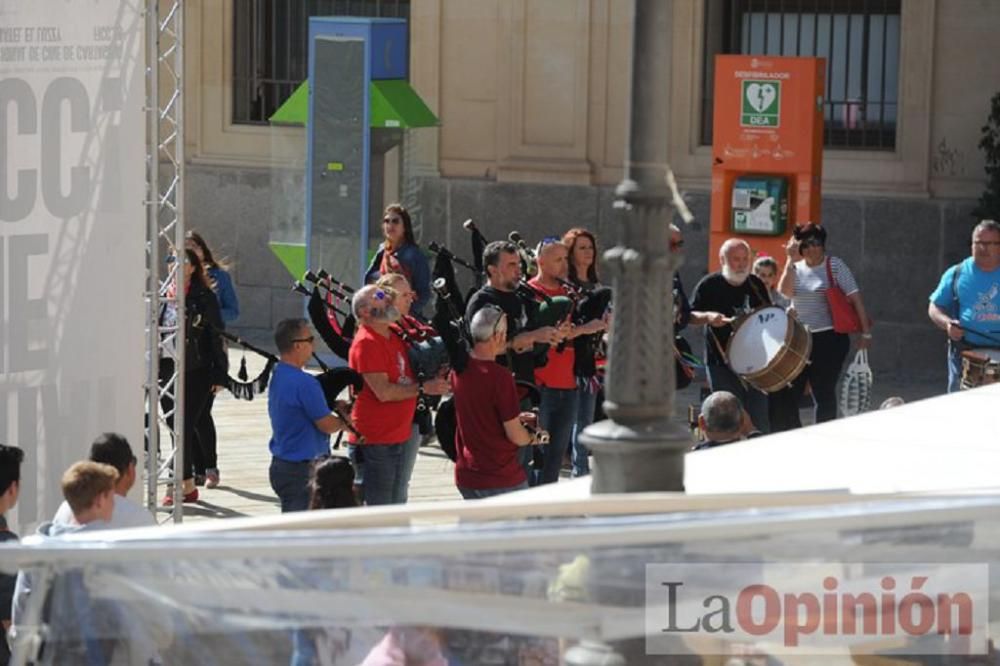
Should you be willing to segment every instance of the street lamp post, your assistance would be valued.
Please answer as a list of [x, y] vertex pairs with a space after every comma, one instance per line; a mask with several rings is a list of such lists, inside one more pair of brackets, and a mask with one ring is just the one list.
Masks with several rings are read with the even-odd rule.
[[[580, 438], [594, 456], [591, 494], [684, 490], [684, 456], [692, 441], [688, 429], [671, 421], [675, 390], [672, 277], [682, 261], [679, 252], [669, 251], [670, 225], [673, 212], [673, 192], [668, 183], [667, 149], [672, 0], [635, 0], [632, 58], [632, 80], [629, 137], [625, 177], [615, 192], [622, 219], [617, 245], [605, 252], [605, 273], [612, 276], [615, 312], [612, 326], [604, 408], [609, 418], [585, 429]], [[644, 581], [645, 564], [621, 560], [613, 554], [595, 553], [590, 558], [588, 589], [592, 601], [606, 606], [643, 607], [643, 585], [619, 587], [622, 581]], [[584, 640], [566, 653], [564, 662], [570, 666], [618, 666], [665, 662], [663, 656], [647, 655], [641, 626], [635, 638], [605, 643]], [[672, 657], [670, 663], [685, 663]]]
[[580, 438], [594, 456], [591, 493], [684, 491], [684, 454], [692, 442], [688, 429], [671, 421], [675, 388], [672, 280], [681, 262], [680, 254], [669, 250], [669, 227], [673, 211], [672, 192], [667, 183], [667, 162], [672, 1], [666, 0], [636, 0], [632, 52], [632, 83], [628, 150], [625, 163], [625, 178], [616, 190], [616, 207], [623, 211], [618, 244], [605, 252], [605, 271], [612, 276], [615, 309], [611, 335], [604, 410], [610, 418], [586, 428]]

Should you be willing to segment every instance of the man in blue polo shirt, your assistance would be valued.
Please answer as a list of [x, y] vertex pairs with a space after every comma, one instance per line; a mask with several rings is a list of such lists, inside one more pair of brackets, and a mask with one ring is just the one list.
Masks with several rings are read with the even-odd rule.
[[960, 389], [962, 374], [962, 351], [977, 348], [1000, 349], [1000, 223], [993, 220], [982, 220], [972, 232], [971, 256], [947, 270], [930, 298], [928, 314], [934, 324], [947, 333], [949, 341], [948, 368], [948, 393]]
[[317, 458], [329, 454], [329, 435], [348, 428], [343, 421], [331, 413], [318, 380], [302, 369], [313, 354], [314, 336], [306, 319], [288, 319], [280, 322], [275, 329], [275, 342], [280, 354], [280, 361], [275, 368], [268, 390], [268, 410], [272, 428], [272, 436], [269, 446], [272, 457], [269, 473], [271, 487], [280, 499], [282, 512], [307, 510], [309, 501], [308, 483], [311, 463]]

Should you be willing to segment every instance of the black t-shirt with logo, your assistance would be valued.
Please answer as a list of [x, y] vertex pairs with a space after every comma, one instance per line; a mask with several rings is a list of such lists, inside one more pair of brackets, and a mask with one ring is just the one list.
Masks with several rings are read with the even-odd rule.
[[[751, 274], [740, 286], [734, 286], [727, 281], [719, 271], [708, 275], [701, 279], [695, 288], [691, 301], [691, 309], [700, 312], [712, 311], [718, 312], [727, 317], [736, 317], [756, 308], [771, 304], [766, 286], [760, 279]], [[725, 350], [732, 332], [732, 325], [715, 328], [705, 325], [705, 336], [706, 364], [711, 365], [727, 365], [714, 340]]]
[[[474, 314], [487, 305], [494, 305], [503, 310], [506, 315], [507, 323], [507, 342], [511, 340], [523, 331], [527, 321], [523, 301], [516, 293], [497, 290], [493, 286], [486, 285], [473, 294], [468, 300], [465, 316], [466, 326], [470, 326]], [[497, 362], [507, 367], [511, 367], [516, 379], [534, 383], [534, 361], [531, 351], [525, 353], [517, 354], [510, 352], [497, 357]]]

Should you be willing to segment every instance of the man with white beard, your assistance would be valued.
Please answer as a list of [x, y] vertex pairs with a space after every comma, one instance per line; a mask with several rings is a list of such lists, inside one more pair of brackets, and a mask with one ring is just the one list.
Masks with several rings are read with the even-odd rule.
[[768, 395], [744, 383], [729, 367], [725, 352], [732, 330], [732, 322], [739, 316], [759, 307], [771, 304], [768, 289], [760, 279], [751, 274], [751, 249], [744, 240], [732, 238], [724, 242], [719, 251], [722, 270], [705, 276], [696, 286], [691, 301], [690, 325], [705, 325], [705, 362], [711, 391], [727, 391], [735, 395], [748, 411], [756, 429], [765, 434], [769, 432]]

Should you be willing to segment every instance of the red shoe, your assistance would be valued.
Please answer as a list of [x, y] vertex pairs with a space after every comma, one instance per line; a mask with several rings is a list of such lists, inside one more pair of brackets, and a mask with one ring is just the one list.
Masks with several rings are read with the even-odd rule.
[[[196, 487], [192, 492], [188, 493], [183, 496], [183, 503], [192, 503], [198, 501], [199, 497], [199, 492]], [[173, 506], [173, 494], [167, 494], [163, 501], [163, 506]]]

